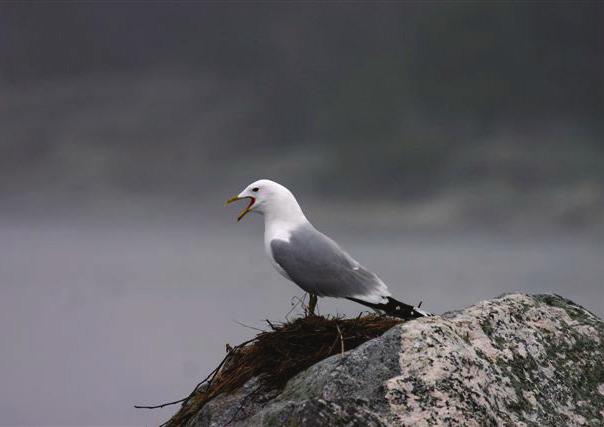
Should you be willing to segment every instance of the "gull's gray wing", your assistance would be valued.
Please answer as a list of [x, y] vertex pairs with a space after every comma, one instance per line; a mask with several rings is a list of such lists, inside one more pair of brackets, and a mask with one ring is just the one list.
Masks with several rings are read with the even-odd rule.
[[298, 228], [291, 233], [289, 241], [275, 239], [270, 242], [270, 246], [273, 258], [278, 265], [286, 272], [290, 279], [304, 290], [319, 296], [338, 297], [354, 297], [372, 302], [379, 303], [383, 301], [385, 297], [390, 295], [385, 284], [374, 274], [367, 270], [343, 250], [331, 239], [309, 225]]

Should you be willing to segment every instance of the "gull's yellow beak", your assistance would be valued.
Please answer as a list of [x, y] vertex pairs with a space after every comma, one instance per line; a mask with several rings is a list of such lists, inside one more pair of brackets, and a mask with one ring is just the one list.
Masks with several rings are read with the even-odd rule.
[[227, 205], [235, 201], [246, 199], [250, 199], [250, 201], [248, 205], [240, 214], [237, 219], [237, 223], [238, 222], [250, 211], [256, 200], [254, 197], [249, 196], [243, 197], [235, 196], [226, 201], [226, 205]]

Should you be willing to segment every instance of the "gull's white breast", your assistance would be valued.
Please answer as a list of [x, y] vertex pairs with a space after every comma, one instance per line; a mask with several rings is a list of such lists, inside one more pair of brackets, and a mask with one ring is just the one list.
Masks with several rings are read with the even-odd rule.
[[275, 221], [271, 221], [266, 224], [265, 225], [264, 244], [266, 253], [271, 263], [278, 273], [290, 281], [292, 280], [281, 266], [276, 261], [273, 255], [271, 247], [271, 242], [274, 240], [279, 240], [289, 242], [294, 227], [290, 224]]

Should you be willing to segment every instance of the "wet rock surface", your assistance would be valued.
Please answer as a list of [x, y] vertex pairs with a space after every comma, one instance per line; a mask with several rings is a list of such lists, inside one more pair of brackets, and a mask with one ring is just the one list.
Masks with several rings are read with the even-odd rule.
[[262, 394], [255, 379], [234, 393], [221, 395], [208, 402], [186, 425], [191, 427], [212, 426], [313, 426], [334, 425], [357, 426], [406, 425], [604, 425], [604, 323], [592, 313], [559, 296], [511, 294], [476, 304], [463, 310], [408, 322], [394, 327], [383, 335], [341, 355], [329, 357], [292, 378], [282, 390]]

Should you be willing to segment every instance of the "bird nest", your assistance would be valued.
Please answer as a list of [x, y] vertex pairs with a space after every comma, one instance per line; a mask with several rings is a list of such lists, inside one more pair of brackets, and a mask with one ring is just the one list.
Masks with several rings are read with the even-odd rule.
[[208, 377], [198, 384], [188, 397], [168, 404], [182, 403], [181, 409], [163, 426], [175, 427], [183, 425], [209, 401], [220, 394], [233, 392], [253, 378], [257, 378], [259, 386], [258, 391], [265, 392], [282, 389], [293, 376], [328, 357], [352, 349], [369, 340], [378, 337], [394, 326], [404, 321], [400, 319], [374, 315], [347, 319], [336, 317], [308, 316], [286, 323], [276, 325], [268, 321], [270, 330], [260, 333], [254, 338], [235, 347], [227, 346], [227, 355]]

